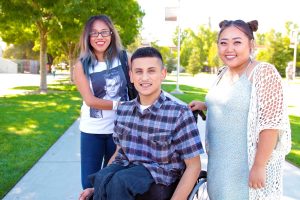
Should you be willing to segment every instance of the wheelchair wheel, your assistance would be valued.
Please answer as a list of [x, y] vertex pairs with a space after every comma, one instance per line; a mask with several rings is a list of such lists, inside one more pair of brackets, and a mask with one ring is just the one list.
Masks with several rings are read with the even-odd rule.
[[204, 178], [199, 178], [199, 181], [198, 179], [197, 183], [193, 189], [190, 195], [189, 196], [188, 200], [209, 200], [209, 197], [207, 191], [207, 181], [206, 177], [202, 177]]

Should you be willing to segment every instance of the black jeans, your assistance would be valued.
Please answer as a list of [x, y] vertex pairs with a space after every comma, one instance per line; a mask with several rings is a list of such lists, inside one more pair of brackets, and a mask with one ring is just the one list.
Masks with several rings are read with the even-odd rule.
[[177, 186], [179, 181], [176, 181], [176, 182], [168, 186], [164, 186], [166, 185], [152, 183], [152, 184], [149, 190], [145, 193], [141, 195], [139, 193], [136, 197], [136, 200], [170, 200]]

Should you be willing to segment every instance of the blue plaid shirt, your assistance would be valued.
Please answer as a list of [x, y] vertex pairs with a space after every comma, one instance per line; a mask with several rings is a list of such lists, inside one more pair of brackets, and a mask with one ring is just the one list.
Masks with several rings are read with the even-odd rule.
[[185, 169], [184, 159], [188, 159], [198, 156], [203, 152], [201, 141], [196, 123], [192, 113], [187, 106], [181, 105], [167, 97], [161, 92], [160, 96], [156, 102], [148, 108], [141, 112], [139, 106], [140, 106], [138, 98], [131, 101], [125, 102], [118, 107], [113, 136], [115, 143], [121, 147], [113, 163], [126, 166], [130, 164], [144, 165], [150, 172], [156, 183], [169, 185], [179, 179], [182, 175]]

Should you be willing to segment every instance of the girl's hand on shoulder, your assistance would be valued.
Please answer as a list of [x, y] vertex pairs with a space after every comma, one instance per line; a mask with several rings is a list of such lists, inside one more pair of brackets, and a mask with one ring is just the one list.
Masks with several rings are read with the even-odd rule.
[[265, 166], [259, 166], [254, 164], [251, 169], [249, 175], [249, 187], [255, 189], [259, 189], [265, 187], [266, 181], [266, 171]]
[[192, 102], [188, 104], [188, 106], [192, 111], [196, 110], [200, 110], [204, 111], [208, 109], [207, 108], [205, 102], [197, 101], [192, 101]]

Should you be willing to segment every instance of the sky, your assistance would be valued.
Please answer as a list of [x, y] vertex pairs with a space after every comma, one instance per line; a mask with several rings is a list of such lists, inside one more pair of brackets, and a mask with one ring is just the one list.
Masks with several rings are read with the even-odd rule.
[[210, 21], [211, 26], [214, 30], [218, 30], [218, 26], [219, 22], [225, 19], [230, 20], [241, 19], [245, 21], [258, 20], [258, 33], [267, 32], [274, 28], [277, 32], [285, 33], [285, 21], [291, 21], [300, 25], [300, 0], [227, 0], [137, 0], [145, 14], [143, 20], [142, 37], [147, 41], [156, 41], [161, 45], [171, 45], [173, 36], [178, 22], [170, 21], [165, 21], [165, 7], [178, 7], [180, 1], [180, 9], [179, 22], [181, 29], [190, 28], [197, 32], [197, 27], [206, 24]]
[[[259, 23], [258, 32], [261, 33], [271, 30], [272, 28], [279, 32], [285, 32], [285, 28], [284, 26], [286, 21], [292, 21], [296, 23], [300, 26], [300, 1], [298, 0], [137, 0], [145, 14], [143, 21], [142, 36], [147, 42], [156, 41], [163, 46], [172, 46], [172, 39], [178, 22], [165, 21], [165, 7], [178, 7], [178, 2], [180, 1], [180, 25], [181, 29], [190, 28], [197, 32], [197, 27], [204, 24], [208, 24], [210, 18], [211, 27], [217, 31], [219, 22], [225, 19], [241, 19], [246, 21], [250, 21], [256, 19]], [[5, 48], [5, 45], [0, 40], [0, 47]]]

